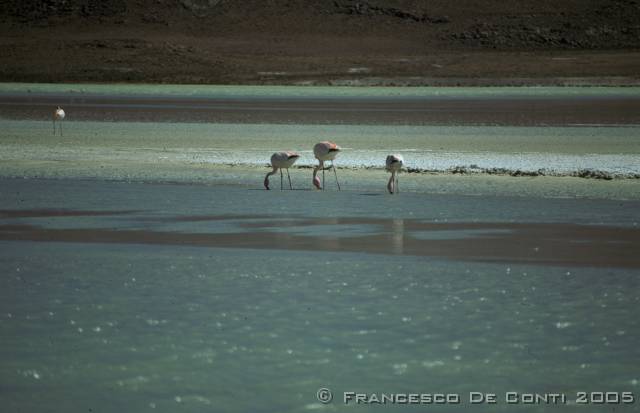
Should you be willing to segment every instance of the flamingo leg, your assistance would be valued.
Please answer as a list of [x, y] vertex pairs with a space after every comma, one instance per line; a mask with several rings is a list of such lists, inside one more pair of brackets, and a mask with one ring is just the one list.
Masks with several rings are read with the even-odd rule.
[[62, 121], [60, 121], [59, 124], [60, 131], [60, 135], [61, 137], [63, 136]]
[[53, 134], [55, 137], [56, 126], [55, 121], [55, 117], [53, 120]]
[[396, 176], [396, 180], [395, 191], [397, 193], [399, 193], [399, 178], [400, 177]]
[[281, 182], [281, 191], [283, 188], [283, 175], [282, 168], [280, 168]]
[[322, 183], [322, 190], [326, 189], [325, 188], [325, 170], [323, 164], [322, 167], [322, 178], [323, 176]]
[[290, 188], [290, 190], [294, 189], [292, 187], [289, 171], [288, 167], [287, 170], [287, 174]]
[[392, 194], [396, 193], [397, 191], [396, 183], [397, 183], [396, 177], [396, 172], [394, 171], [391, 172], [391, 176], [389, 179], [387, 187], [389, 193]]
[[337, 172], [334, 164], [332, 160], [332, 168], [334, 172], [335, 177], [338, 190], [341, 190], [337, 176]]

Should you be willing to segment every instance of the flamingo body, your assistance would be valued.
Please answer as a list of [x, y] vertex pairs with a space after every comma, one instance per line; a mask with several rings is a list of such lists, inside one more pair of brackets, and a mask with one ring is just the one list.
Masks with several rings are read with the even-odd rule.
[[60, 121], [64, 119], [65, 117], [65, 113], [63, 109], [59, 107], [57, 107], [57, 108], [55, 111], [55, 118]]
[[[313, 150], [315, 158], [319, 161], [319, 166], [314, 167], [313, 176], [313, 185], [318, 189], [324, 189], [324, 161], [331, 161], [331, 167], [334, 171], [338, 188], [340, 191], [340, 186], [337, 177], [337, 173], [333, 161], [339, 153], [341, 149], [336, 143], [329, 141], [323, 141], [314, 145]], [[322, 187], [320, 183], [320, 180], [317, 176], [318, 169], [322, 169], [323, 174]]]
[[387, 187], [389, 193], [393, 194], [394, 192], [398, 192], [398, 179], [397, 175], [401, 170], [404, 160], [401, 154], [392, 154], [387, 156], [386, 161], [386, 170], [390, 172], [391, 176], [388, 182]]
[[321, 161], [326, 161], [330, 160], [333, 161], [338, 154], [341, 149], [338, 145], [333, 142], [329, 141], [324, 141], [316, 144], [313, 149], [314, 154], [315, 158]]
[[272, 155], [270, 160], [273, 167], [281, 168], [286, 169], [291, 167], [297, 160], [300, 156], [296, 152], [290, 151], [285, 151], [281, 152], [277, 152]]
[[288, 169], [298, 160], [299, 156], [296, 152], [290, 151], [283, 151], [281, 152], [277, 152], [272, 155], [270, 160], [273, 170], [266, 175], [264, 181], [264, 185], [267, 190], [269, 190], [269, 177], [274, 174], [279, 170], [281, 175], [281, 189], [283, 189], [283, 181], [282, 170], [286, 168], [290, 186], [290, 190], [292, 187]]

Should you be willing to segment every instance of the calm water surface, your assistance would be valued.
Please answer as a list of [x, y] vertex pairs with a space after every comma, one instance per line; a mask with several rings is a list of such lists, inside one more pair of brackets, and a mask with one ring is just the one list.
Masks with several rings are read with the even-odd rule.
[[[496, 393], [501, 399], [490, 411], [548, 412], [548, 405], [506, 405], [505, 392], [566, 394], [568, 401], [553, 408], [573, 412], [576, 391], [632, 392], [637, 399], [640, 328], [636, 315], [640, 299], [638, 269], [616, 267], [615, 255], [610, 267], [561, 266], [455, 261], [401, 254], [402, 249], [385, 254], [326, 251], [343, 237], [365, 237], [380, 230], [373, 224], [278, 226], [292, 216], [329, 219], [336, 216], [387, 219], [403, 218], [427, 222], [547, 222], [609, 225], [633, 228], [639, 220], [637, 202], [621, 201], [441, 196], [405, 193], [397, 197], [354, 192], [264, 191], [201, 186], [132, 184], [82, 181], [40, 181], [0, 180], [2, 211], [2, 232], [19, 234], [27, 224], [51, 230], [51, 241], [67, 229], [213, 234], [268, 232], [274, 234], [272, 246], [258, 250], [126, 243], [0, 241], [0, 404], [8, 411], [223, 411], [228, 412], [373, 411], [486, 411], [486, 406], [469, 405], [468, 392]], [[343, 405], [342, 392], [374, 393], [446, 393], [461, 396], [461, 406]], [[508, 230], [490, 232], [422, 231], [416, 236], [435, 240], [487, 236], [503, 237]], [[291, 233], [312, 238], [323, 249], [316, 251], [287, 251], [281, 242]], [[326, 406], [315, 399], [318, 388], [330, 388], [337, 398]], [[637, 411], [637, 403], [615, 406], [618, 412]], [[581, 406], [580, 411], [611, 411], [600, 406]], [[273, 227], [239, 226], [243, 223], [277, 224]], [[257, 204], [272, 207], [258, 212]], [[72, 214], [74, 210], [100, 213]], [[537, 248], [548, 248], [543, 239]]]

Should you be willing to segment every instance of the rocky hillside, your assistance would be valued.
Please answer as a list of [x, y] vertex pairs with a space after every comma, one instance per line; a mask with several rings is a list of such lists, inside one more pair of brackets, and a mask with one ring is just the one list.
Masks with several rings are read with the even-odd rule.
[[[435, 78], [632, 76], [639, 73], [640, 33], [640, 0], [440, 0], [428, 1], [406, 0], [4, 0], [0, 5], [0, 42], [7, 52], [0, 55], [0, 80], [42, 80], [143, 81], [245, 83], [321, 82], [338, 79], [430, 77]], [[534, 65], [542, 54], [556, 59], [536, 69]], [[584, 62], [585, 53], [595, 58]]]

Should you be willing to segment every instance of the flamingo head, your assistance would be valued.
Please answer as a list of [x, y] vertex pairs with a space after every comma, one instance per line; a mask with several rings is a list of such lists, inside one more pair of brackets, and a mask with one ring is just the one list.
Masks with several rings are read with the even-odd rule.
[[314, 175], [313, 181], [313, 185], [319, 190], [321, 189], [321, 186], [319, 177], [315, 176]]

